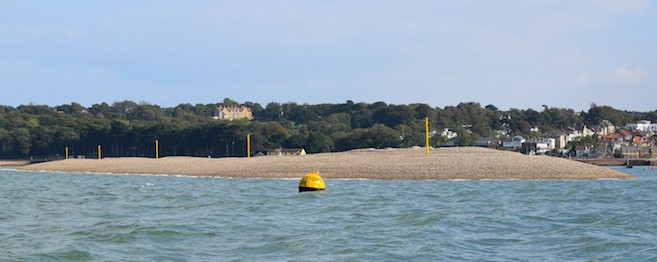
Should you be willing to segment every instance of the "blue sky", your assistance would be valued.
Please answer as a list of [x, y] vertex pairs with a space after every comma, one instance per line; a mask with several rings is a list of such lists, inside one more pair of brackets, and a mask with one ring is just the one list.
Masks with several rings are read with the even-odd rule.
[[330, 103], [382, 101], [393, 104], [426, 103], [437, 108], [472, 101], [501, 108], [542, 109], [541, 105], [587, 110], [591, 103], [627, 110], [657, 111], [657, 2], [648, 0], [458, 1], [310, 1], [213, 1], [123, 0], [72, 1], [0, 0], [0, 104], [15, 106], [28, 103], [54, 105], [76, 102], [88, 107], [96, 103], [130, 100], [168, 106], [184, 103], [217, 103], [227, 97], [240, 102], [249, 101], [264, 104], [269, 102]]

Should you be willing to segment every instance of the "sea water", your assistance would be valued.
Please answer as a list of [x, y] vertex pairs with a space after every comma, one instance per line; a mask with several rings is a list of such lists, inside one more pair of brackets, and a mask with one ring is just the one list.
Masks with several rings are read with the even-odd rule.
[[657, 172], [644, 167], [618, 170], [637, 176], [636, 180], [552, 181], [508, 180], [470, 181], [409, 181], [327, 180], [326, 192], [297, 193], [298, 179], [240, 179], [104, 174], [94, 174], [0, 170], [0, 261], [66, 261], [70, 260], [113, 261], [367, 261], [509, 261], [657, 261]]

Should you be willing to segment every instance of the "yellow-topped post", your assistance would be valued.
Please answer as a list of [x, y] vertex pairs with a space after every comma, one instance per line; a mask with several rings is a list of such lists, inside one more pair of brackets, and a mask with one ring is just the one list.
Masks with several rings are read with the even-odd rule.
[[155, 158], [158, 159], [159, 157], [159, 142], [156, 138], [155, 143]]
[[69, 148], [67, 147], [65, 147], [65, 159], [69, 159]]
[[426, 156], [429, 156], [429, 133], [428, 122], [428, 118], [425, 118], [425, 136], [426, 152], [425, 151]]
[[247, 159], [250, 160], [250, 149], [251, 151], [250, 146], [252, 145], [250, 145], [251, 143], [250, 138], [250, 134], [247, 134]]
[[102, 153], [101, 152], [101, 145], [98, 145], [97, 149], [98, 147], [98, 158], [100, 161]]

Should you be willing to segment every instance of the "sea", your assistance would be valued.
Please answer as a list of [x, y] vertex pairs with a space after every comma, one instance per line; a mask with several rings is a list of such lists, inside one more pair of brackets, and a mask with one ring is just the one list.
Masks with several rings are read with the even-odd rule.
[[[16, 171], [10, 168], [0, 169], [0, 261], [657, 261], [657, 172], [647, 167], [611, 168], [637, 176], [635, 180], [550, 181], [532, 180], [450, 180], [446, 181], [344, 180], [326, 179], [326, 191], [298, 193], [298, 179], [241, 179], [171, 176]], [[290, 174], [291, 177], [300, 177], [304, 174]]]

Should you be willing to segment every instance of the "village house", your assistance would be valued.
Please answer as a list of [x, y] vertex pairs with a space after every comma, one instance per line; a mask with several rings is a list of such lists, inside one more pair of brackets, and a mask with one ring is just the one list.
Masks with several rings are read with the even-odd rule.
[[640, 120], [642, 121], [638, 121], [635, 123], [630, 123], [626, 124], [626, 127], [630, 130], [637, 130], [643, 132], [652, 134], [657, 133], [657, 123], [651, 123], [651, 121], [645, 120]]
[[535, 155], [538, 154], [544, 154], [554, 149], [555, 149], [555, 138], [540, 137], [542, 138], [528, 140], [522, 143], [521, 148], [521, 152], [525, 154]]
[[216, 115], [212, 118], [220, 120], [230, 120], [245, 119], [249, 120], [253, 119], [252, 110], [251, 108], [243, 106], [219, 106], [216, 111]]
[[522, 143], [526, 141], [527, 140], [523, 137], [518, 135], [518, 136], [513, 137], [510, 141], [504, 141], [503, 143], [503, 147], [515, 150], [519, 149], [522, 147]]
[[556, 139], [554, 138], [546, 137], [542, 137], [537, 139], [538, 142], [545, 143], [547, 146], [547, 151], [552, 150], [556, 148]]
[[475, 146], [497, 148], [501, 145], [501, 141], [499, 139], [493, 138], [481, 138], [476, 141], [475, 142]]
[[585, 124], [576, 124], [575, 127], [571, 127], [567, 128], [566, 133], [566, 143], [573, 141], [577, 138], [589, 136], [591, 136], [595, 134], [595, 132], [587, 127]]
[[566, 140], [566, 136], [562, 134], [555, 137], [551, 137], [555, 139], [555, 148], [562, 149], [566, 148], [567, 144]]
[[271, 149], [267, 151], [267, 155], [287, 156], [295, 156], [306, 155], [306, 153], [305, 149], [301, 148], [278, 148], [274, 149]]
[[529, 141], [527, 141], [522, 143], [521, 149], [521, 153], [531, 155], [546, 154], [549, 150], [548, 144], [544, 142], [533, 140]]
[[652, 147], [654, 144], [654, 139], [648, 136], [635, 136], [632, 140], [633, 145], [641, 147]]
[[639, 158], [641, 155], [641, 151], [639, 147], [633, 146], [622, 146], [621, 149], [621, 153], [624, 159], [625, 158]]
[[564, 149], [566, 147], [567, 143], [567, 138], [565, 134], [561, 131], [553, 131], [546, 133], [544, 136], [555, 140], [554, 143], [555, 148], [562, 149]]
[[627, 141], [631, 141], [633, 139], [634, 135], [634, 133], [628, 130], [622, 130], [622, 131], [618, 133], [621, 135], [623, 140]]
[[584, 144], [575, 146], [575, 153], [577, 157], [587, 157], [594, 156], [595, 154], [594, 146], [592, 144], [588, 143]]
[[614, 133], [610, 134], [604, 135], [600, 138], [602, 138], [602, 143], [606, 144], [608, 150], [614, 151], [621, 150], [621, 147], [629, 145], [629, 142], [626, 141], [621, 133]]
[[609, 150], [608, 150], [607, 146], [603, 143], [598, 143], [600, 144], [595, 145], [594, 152], [595, 152], [594, 157], [599, 158], [608, 158], [613, 157], [613, 151]]
[[616, 131], [616, 126], [612, 124], [609, 120], [602, 120], [600, 124], [592, 129], [600, 136], [602, 136], [615, 133]]

